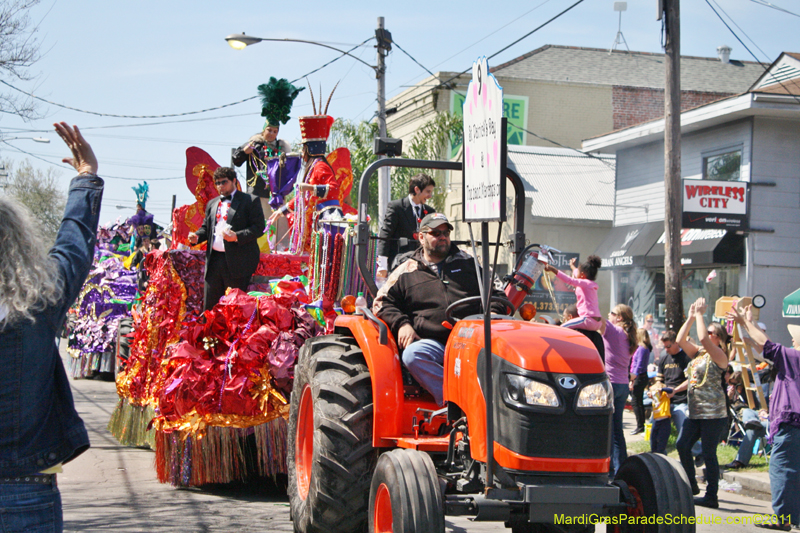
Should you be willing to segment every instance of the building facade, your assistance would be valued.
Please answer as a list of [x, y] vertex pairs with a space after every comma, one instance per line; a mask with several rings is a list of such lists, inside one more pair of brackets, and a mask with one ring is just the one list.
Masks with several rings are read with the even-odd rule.
[[[800, 55], [783, 53], [780, 58], [744, 93], [681, 113], [681, 175], [684, 180], [702, 180], [682, 183], [682, 190], [704, 180], [728, 183], [747, 192], [745, 225], [739, 229], [730, 229], [725, 216], [707, 216], [699, 223], [706, 228], [691, 227], [681, 231], [684, 312], [696, 298], [702, 296], [713, 302], [721, 296], [761, 294], [767, 299], [759, 317], [771, 337], [784, 343], [790, 342], [781, 313], [782, 298], [800, 286], [800, 89]], [[659, 119], [587, 140], [583, 144], [584, 150], [617, 155], [614, 203], [614, 227], [596, 252], [604, 258], [604, 267], [612, 272], [612, 301], [631, 304], [637, 317], [650, 312], [663, 320], [664, 310], [664, 120]], [[730, 201], [723, 186], [716, 195], [719, 206]]]

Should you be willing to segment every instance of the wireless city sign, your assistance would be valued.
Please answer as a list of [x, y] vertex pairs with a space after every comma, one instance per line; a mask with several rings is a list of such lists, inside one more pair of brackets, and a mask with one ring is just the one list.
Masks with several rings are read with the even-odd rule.
[[687, 228], [741, 230], [745, 230], [749, 228], [748, 203], [749, 183], [737, 181], [720, 181], [683, 179], [683, 208], [682, 227]]
[[463, 220], [467, 222], [480, 221], [505, 221], [506, 121], [503, 117], [503, 90], [493, 75], [489, 72], [486, 57], [480, 57], [473, 65], [472, 79], [469, 84], [463, 108], [464, 130], [464, 155]]

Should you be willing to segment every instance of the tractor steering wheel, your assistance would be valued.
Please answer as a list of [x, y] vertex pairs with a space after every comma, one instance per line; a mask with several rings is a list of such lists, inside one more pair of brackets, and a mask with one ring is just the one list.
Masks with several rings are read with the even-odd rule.
[[[452, 315], [464, 307], [481, 302], [482, 297], [479, 295], [463, 298], [456, 301], [449, 305], [445, 311], [445, 317], [447, 321], [455, 323], [456, 319]], [[506, 307], [506, 314], [511, 315], [513, 314], [515, 310], [512, 303], [506, 297], [492, 296], [490, 298], [489, 306], [493, 302], [498, 302], [504, 304]]]

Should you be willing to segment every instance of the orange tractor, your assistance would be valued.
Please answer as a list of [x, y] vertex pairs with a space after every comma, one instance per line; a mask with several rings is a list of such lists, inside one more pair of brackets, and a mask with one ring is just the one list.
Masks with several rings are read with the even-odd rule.
[[[500, 521], [515, 532], [592, 531], [597, 521], [611, 524], [609, 531], [695, 531], [687, 519], [695, 514], [689, 479], [676, 461], [657, 454], [638, 454], [627, 459], [613, 479], [609, 475], [613, 405], [612, 389], [596, 347], [580, 332], [512, 317], [542, 269], [536, 265], [547, 256], [547, 247], [524, 246], [524, 197], [521, 179], [511, 170], [506, 173], [515, 189], [514, 249], [518, 268], [506, 279], [507, 315], [481, 315], [455, 319], [464, 301], [451, 302], [447, 313], [453, 324], [444, 357], [444, 409], [412, 379], [402, 365], [397, 345], [386, 325], [366, 308], [336, 318], [334, 334], [310, 339], [299, 353], [291, 402], [288, 442], [290, 512], [296, 532], [443, 532], [445, 515], [466, 515], [477, 521]], [[361, 178], [358, 199], [361, 213], [368, 200], [368, 179], [380, 165], [461, 170], [460, 163], [385, 158], [371, 165]], [[358, 225], [358, 266], [373, 296], [378, 292], [365, 261], [369, 230], [364, 216]], [[489, 264], [485, 231], [482, 264]]]

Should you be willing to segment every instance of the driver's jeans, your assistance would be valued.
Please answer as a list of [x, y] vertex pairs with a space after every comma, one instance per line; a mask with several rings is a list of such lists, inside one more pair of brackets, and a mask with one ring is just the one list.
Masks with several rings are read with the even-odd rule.
[[437, 405], [443, 405], [443, 367], [445, 347], [443, 343], [433, 340], [426, 339], [416, 341], [407, 346], [402, 354], [402, 361], [419, 384], [433, 395]]

